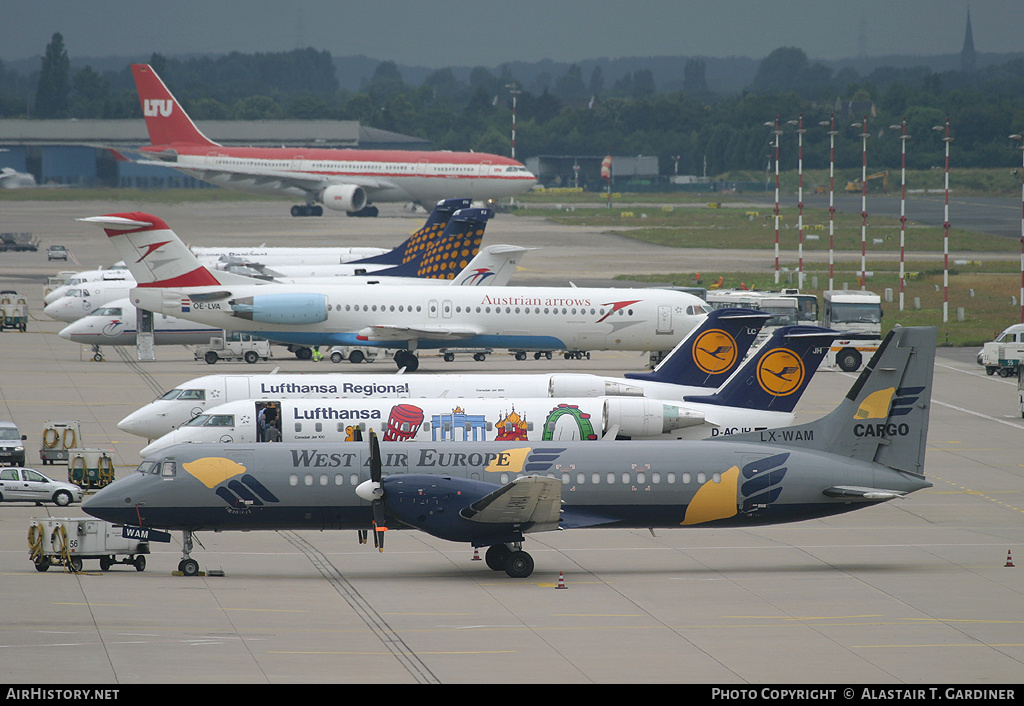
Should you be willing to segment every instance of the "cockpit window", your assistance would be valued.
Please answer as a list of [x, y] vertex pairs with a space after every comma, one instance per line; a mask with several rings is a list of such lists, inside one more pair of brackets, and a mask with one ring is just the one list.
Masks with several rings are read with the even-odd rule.
[[161, 470], [160, 475], [165, 478], [172, 478], [176, 476], [176, 462], [172, 461], [164, 461], [161, 465]]
[[182, 426], [192, 427], [218, 427], [222, 426], [227, 427], [234, 427], [234, 415], [215, 415], [203, 414], [197, 416]]
[[172, 400], [176, 399], [205, 401], [205, 389], [184, 389], [176, 388], [167, 392], [158, 399], [163, 400]]
[[144, 461], [137, 467], [137, 472], [145, 474], [154, 474], [158, 472], [159, 468], [159, 463], [152, 461]]
[[98, 308], [92, 311], [90, 315], [97, 316], [122, 316], [122, 309], [119, 307], [101, 307], [103, 308]]

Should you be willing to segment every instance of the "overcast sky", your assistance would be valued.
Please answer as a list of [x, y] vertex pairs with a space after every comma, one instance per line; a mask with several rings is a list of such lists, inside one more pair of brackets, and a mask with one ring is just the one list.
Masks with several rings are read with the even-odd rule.
[[548, 59], [569, 62], [592, 58], [665, 55], [762, 58], [781, 45], [802, 48], [812, 60], [895, 54], [928, 55], [960, 52], [969, 6], [977, 52], [1024, 52], [1024, 2], [1017, 0], [377, 0], [0, 0], [0, 60], [40, 57], [55, 31], [62, 34], [70, 57], [175, 55], [185, 53], [283, 51], [310, 46], [337, 56], [359, 55], [432, 68], [448, 66], [498, 66], [504, 62]]

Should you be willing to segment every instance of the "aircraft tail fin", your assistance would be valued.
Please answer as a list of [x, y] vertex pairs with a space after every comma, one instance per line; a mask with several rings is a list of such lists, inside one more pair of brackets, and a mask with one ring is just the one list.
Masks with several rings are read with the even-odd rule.
[[453, 214], [462, 209], [470, 208], [472, 201], [467, 198], [453, 198], [439, 201], [434, 207], [422, 226], [405, 241], [395, 248], [385, 253], [356, 261], [352, 264], [380, 264], [397, 266], [408, 262], [431, 245], [431, 241], [442, 236]]
[[210, 286], [243, 282], [251, 284], [260, 282], [230, 272], [212, 271], [204, 266], [163, 220], [150, 214], [135, 212], [76, 219], [102, 228], [135, 279], [138, 287], [187, 287]]
[[683, 401], [768, 411], [792, 412], [828, 350], [830, 344], [839, 334], [832, 330], [814, 326], [796, 325], [779, 327], [764, 344], [751, 354], [741, 368], [716, 392], [710, 395], [686, 395]]
[[709, 313], [706, 319], [689, 334], [651, 372], [625, 373], [626, 378], [706, 388], [710, 391], [719, 388], [738, 368], [764, 324], [772, 316], [764, 312], [746, 309], [718, 309]]
[[219, 145], [206, 137], [195, 125], [151, 66], [143, 64], [133, 64], [131, 67], [151, 143], [155, 146], [168, 146], [176, 144], [202, 145], [214, 147]]
[[509, 245], [493, 245], [481, 249], [463, 270], [451, 281], [449, 286], [506, 286], [515, 272], [519, 258], [530, 249], [524, 247]]
[[808, 424], [731, 436], [732, 441], [747, 439], [818, 449], [857, 460], [878, 463], [896, 470], [923, 476], [933, 381], [937, 329], [933, 327], [896, 327], [887, 336], [838, 407], [827, 415]]
[[433, 238], [414, 251], [408, 253], [401, 264], [387, 269], [374, 272], [369, 276], [397, 276], [436, 279], [453, 279], [468, 266], [470, 259], [476, 256], [479, 251], [487, 221], [493, 214], [492, 210], [484, 208], [470, 208], [456, 211], [450, 218], [441, 236]]

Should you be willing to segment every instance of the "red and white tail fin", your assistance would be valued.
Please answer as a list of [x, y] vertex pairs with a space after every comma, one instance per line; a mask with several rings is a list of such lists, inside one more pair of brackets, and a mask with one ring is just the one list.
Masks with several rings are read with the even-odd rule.
[[206, 268], [168, 226], [163, 220], [149, 214], [136, 212], [112, 214], [88, 218], [76, 219], [102, 227], [135, 279], [138, 287], [187, 287], [214, 286], [224, 284], [217, 275], [230, 275], [230, 273], [215, 273]]
[[204, 135], [195, 125], [150, 65], [134, 64], [131, 66], [151, 143], [156, 146], [183, 144], [210, 146], [219, 146]]

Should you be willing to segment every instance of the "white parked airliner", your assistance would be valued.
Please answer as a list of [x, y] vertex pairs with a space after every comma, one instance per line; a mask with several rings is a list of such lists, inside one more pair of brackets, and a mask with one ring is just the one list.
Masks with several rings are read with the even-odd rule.
[[414, 350], [452, 346], [546, 350], [605, 350], [670, 351], [710, 310], [703, 300], [691, 294], [674, 290], [558, 287], [435, 287], [413, 284], [401, 287], [370, 287], [354, 285], [253, 284], [253, 279], [205, 268], [162, 219], [146, 213], [123, 213], [80, 219], [103, 228], [139, 283], [129, 296], [137, 307], [229, 330], [244, 331], [293, 345], [366, 345], [397, 349], [396, 364], [411, 372], [419, 365]]

